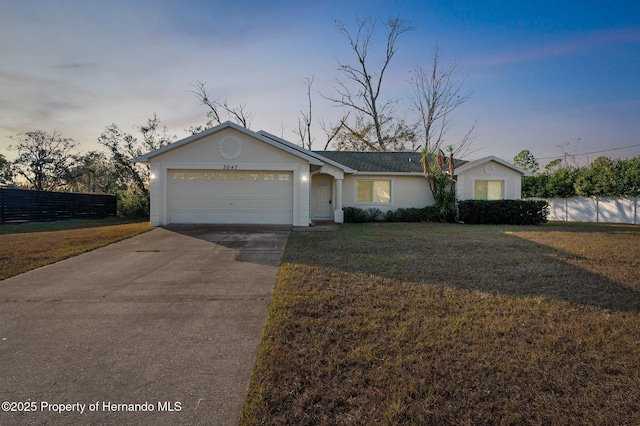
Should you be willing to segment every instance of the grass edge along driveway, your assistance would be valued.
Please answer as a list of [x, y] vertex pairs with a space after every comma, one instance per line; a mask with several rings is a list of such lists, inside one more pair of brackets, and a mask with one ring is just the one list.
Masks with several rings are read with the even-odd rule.
[[0, 226], [0, 281], [4, 279], [93, 250], [100, 247], [146, 232], [152, 229], [148, 221], [140, 222], [133, 222], [115, 218], [96, 220], [71, 220], [67, 221]]
[[343, 226], [335, 233], [291, 233], [242, 418], [242, 424], [638, 424], [640, 401], [640, 284], [637, 272], [640, 258], [640, 226], [550, 224], [538, 227], [467, 226], [443, 224], [367, 224]]

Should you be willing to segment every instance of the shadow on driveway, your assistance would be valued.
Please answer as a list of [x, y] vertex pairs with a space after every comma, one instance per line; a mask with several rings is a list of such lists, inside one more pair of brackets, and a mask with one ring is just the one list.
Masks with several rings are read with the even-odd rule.
[[292, 227], [288, 225], [167, 225], [165, 229], [200, 239], [226, 247], [237, 250], [239, 254], [237, 259], [242, 262], [248, 262], [266, 265], [279, 266], [281, 262], [283, 253]]

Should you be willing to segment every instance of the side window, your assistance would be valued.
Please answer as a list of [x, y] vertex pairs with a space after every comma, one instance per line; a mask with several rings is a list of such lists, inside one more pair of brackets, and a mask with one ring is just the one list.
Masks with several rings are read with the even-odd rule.
[[477, 200], [500, 200], [504, 199], [504, 181], [500, 180], [476, 180], [474, 186], [474, 198]]
[[356, 203], [378, 203], [382, 204], [391, 202], [391, 180], [358, 180], [356, 184]]

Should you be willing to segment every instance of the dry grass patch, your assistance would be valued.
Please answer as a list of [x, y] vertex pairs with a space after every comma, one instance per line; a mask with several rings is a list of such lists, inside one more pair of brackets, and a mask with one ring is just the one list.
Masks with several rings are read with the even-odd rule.
[[597, 227], [586, 224], [571, 226], [564, 226], [554, 223], [552, 232], [548, 232], [532, 230], [511, 232], [514, 235], [556, 249], [562, 254], [563, 261], [580, 269], [590, 271], [601, 275], [618, 284], [640, 292], [640, 234], [638, 226], [628, 225], [612, 225]]
[[142, 233], [151, 229], [149, 222], [140, 222], [130, 223], [114, 220], [70, 221], [55, 223], [32, 224], [15, 226], [9, 225], [0, 227], [0, 280], [95, 249]]
[[[242, 420], [243, 424], [635, 424], [640, 406], [640, 299], [632, 270], [607, 277], [606, 258], [614, 258], [607, 249], [591, 256], [598, 261], [575, 264], [576, 255], [555, 245], [567, 242], [565, 232], [573, 232], [578, 248], [580, 233], [587, 240], [601, 240], [601, 247], [617, 248], [616, 238], [630, 238], [637, 259], [640, 254], [640, 230], [592, 229], [462, 226], [435, 224], [373, 224], [344, 226], [336, 233], [292, 233], [285, 257]], [[627, 263], [614, 261], [617, 268], [634, 268]]]

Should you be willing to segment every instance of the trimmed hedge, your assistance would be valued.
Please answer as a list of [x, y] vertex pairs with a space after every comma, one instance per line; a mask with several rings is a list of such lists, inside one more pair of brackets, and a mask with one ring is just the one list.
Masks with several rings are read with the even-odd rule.
[[458, 202], [458, 217], [460, 221], [466, 224], [500, 224], [523, 225], [536, 225], [547, 222], [547, 211], [548, 203], [544, 200], [462, 200]]
[[435, 206], [427, 206], [423, 208], [399, 208], [396, 210], [391, 210], [384, 213], [379, 209], [375, 208], [364, 209], [353, 207], [343, 207], [345, 223], [385, 222], [438, 222], [442, 221], [442, 217], [438, 210]]

